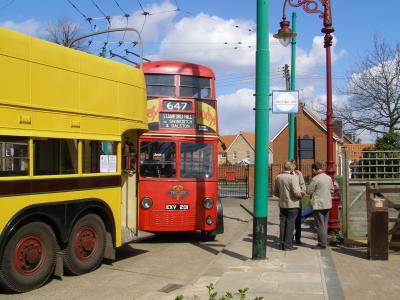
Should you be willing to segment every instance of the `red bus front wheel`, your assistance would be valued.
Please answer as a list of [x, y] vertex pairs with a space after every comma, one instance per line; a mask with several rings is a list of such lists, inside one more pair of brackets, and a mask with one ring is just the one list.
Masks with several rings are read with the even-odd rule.
[[213, 232], [215, 231], [201, 231], [201, 240], [206, 241], [211, 241], [215, 240], [216, 236], [217, 235]]
[[57, 243], [54, 233], [50, 226], [40, 222], [32, 222], [20, 228], [6, 244], [0, 263], [0, 284], [10, 291], [17, 292], [25, 292], [42, 286], [51, 276], [55, 266]]
[[64, 266], [68, 274], [77, 275], [89, 272], [95, 270], [101, 264], [105, 249], [105, 227], [103, 221], [96, 215], [90, 214], [79, 219], [72, 229], [68, 245], [65, 251], [64, 260]]

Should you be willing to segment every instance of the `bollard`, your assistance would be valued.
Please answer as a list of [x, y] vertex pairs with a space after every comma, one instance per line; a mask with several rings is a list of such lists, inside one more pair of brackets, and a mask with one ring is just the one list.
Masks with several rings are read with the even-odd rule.
[[389, 246], [388, 241], [388, 210], [387, 201], [382, 198], [374, 198], [367, 203], [368, 209], [368, 250], [367, 255], [370, 260], [388, 260], [388, 250]]

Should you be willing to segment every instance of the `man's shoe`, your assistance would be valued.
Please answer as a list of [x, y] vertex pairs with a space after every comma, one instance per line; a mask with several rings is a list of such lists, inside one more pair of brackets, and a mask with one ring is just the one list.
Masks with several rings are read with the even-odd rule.
[[326, 246], [320, 245], [322, 244], [318, 244], [314, 246], [313, 245], [312, 249], [320, 249], [318, 250], [326, 249]]
[[287, 251], [293, 251], [298, 249], [298, 247], [290, 246], [292, 247], [285, 247], [284, 250]]
[[295, 243], [297, 245], [302, 245], [302, 242], [300, 240], [296, 240]]

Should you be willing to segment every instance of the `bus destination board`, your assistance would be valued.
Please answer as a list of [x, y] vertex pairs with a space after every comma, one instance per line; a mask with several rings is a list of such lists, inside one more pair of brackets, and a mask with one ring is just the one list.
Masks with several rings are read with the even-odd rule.
[[167, 129], [194, 129], [195, 127], [195, 115], [193, 114], [189, 114], [169, 113], [160, 113], [160, 128]]
[[193, 111], [192, 102], [186, 101], [176, 101], [164, 100], [162, 104], [163, 108], [163, 110], [176, 111]]

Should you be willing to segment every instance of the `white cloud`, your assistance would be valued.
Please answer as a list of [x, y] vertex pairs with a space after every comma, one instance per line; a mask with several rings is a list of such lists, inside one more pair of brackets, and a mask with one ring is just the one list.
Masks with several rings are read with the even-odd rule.
[[[248, 29], [256, 27], [254, 23], [248, 20], [225, 19], [201, 13], [193, 17], [187, 17], [183, 18], [174, 25], [161, 42], [159, 59], [174, 59], [188, 61], [203, 64], [226, 71], [249, 69], [254, 69], [255, 65], [256, 41], [256, 32]], [[297, 69], [304, 71], [311, 71], [316, 67], [321, 66], [325, 64], [325, 50], [323, 46], [323, 36], [316, 36], [313, 40], [311, 48], [309, 52], [297, 47]], [[270, 68], [272, 73], [279, 69], [286, 63], [290, 63], [290, 47], [284, 48], [270, 33]], [[338, 52], [334, 50], [338, 39], [334, 39], [332, 58], [334, 62], [342, 58], [346, 55], [346, 51], [342, 50]]]
[[[128, 23], [126, 17], [113, 17], [111, 20], [111, 28], [119, 28], [132, 27], [142, 32], [142, 37], [144, 42], [146, 43], [157, 41], [159, 38], [161, 36], [167, 32], [173, 24], [173, 20], [177, 13], [176, 6], [172, 5], [168, 0], [160, 4], [154, 3], [144, 7], [144, 10], [151, 13], [151, 15], [145, 16], [142, 14], [142, 10], [136, 11], [131, 14], [133, 16], [128, 19]], [[131, 35], [135, 41], [136, 39], [136, 34], [132, 33], [127, 34]]]
[[[234, 93], [220, 96], [218, 98], [219, 124], [220, 134], [224, 135], [229, 134], [236, 134], [240, 131], [248, 131], [255, 132], [255, 112], [253, 109], [255, 106], [255, 96], [254, 96], [255, 90], [244, 88], [244, 89], [240, 89]], [[278, 132], [287, 121], [287, 114], [275, 114], [269, 113], [270, 139]]]
[[254, 27], [254, 24], [250, 21], [233, 20], [233, 19], [228, 20], [215, 16], [211, 16], [201, 13], [193, 17], [186, 17], [181, 19], [164, 38], [160, 46], [160, 57], [163, 59], [175, 59], [193, 62], [208, 65], [214, 68], [220, 68], [225, 70], [240, 67], [250, 67], [255, 65], [255, 49], [256, 33], [247, 29]]
[[38, 36], [40, 33], [40, 23], [37, 21], [33, 19], [29, 19], [20, 23], [9, 20], [1, 23], [0, 24], [1, 27], [5, 27], [13, 30], [33, 36]]

